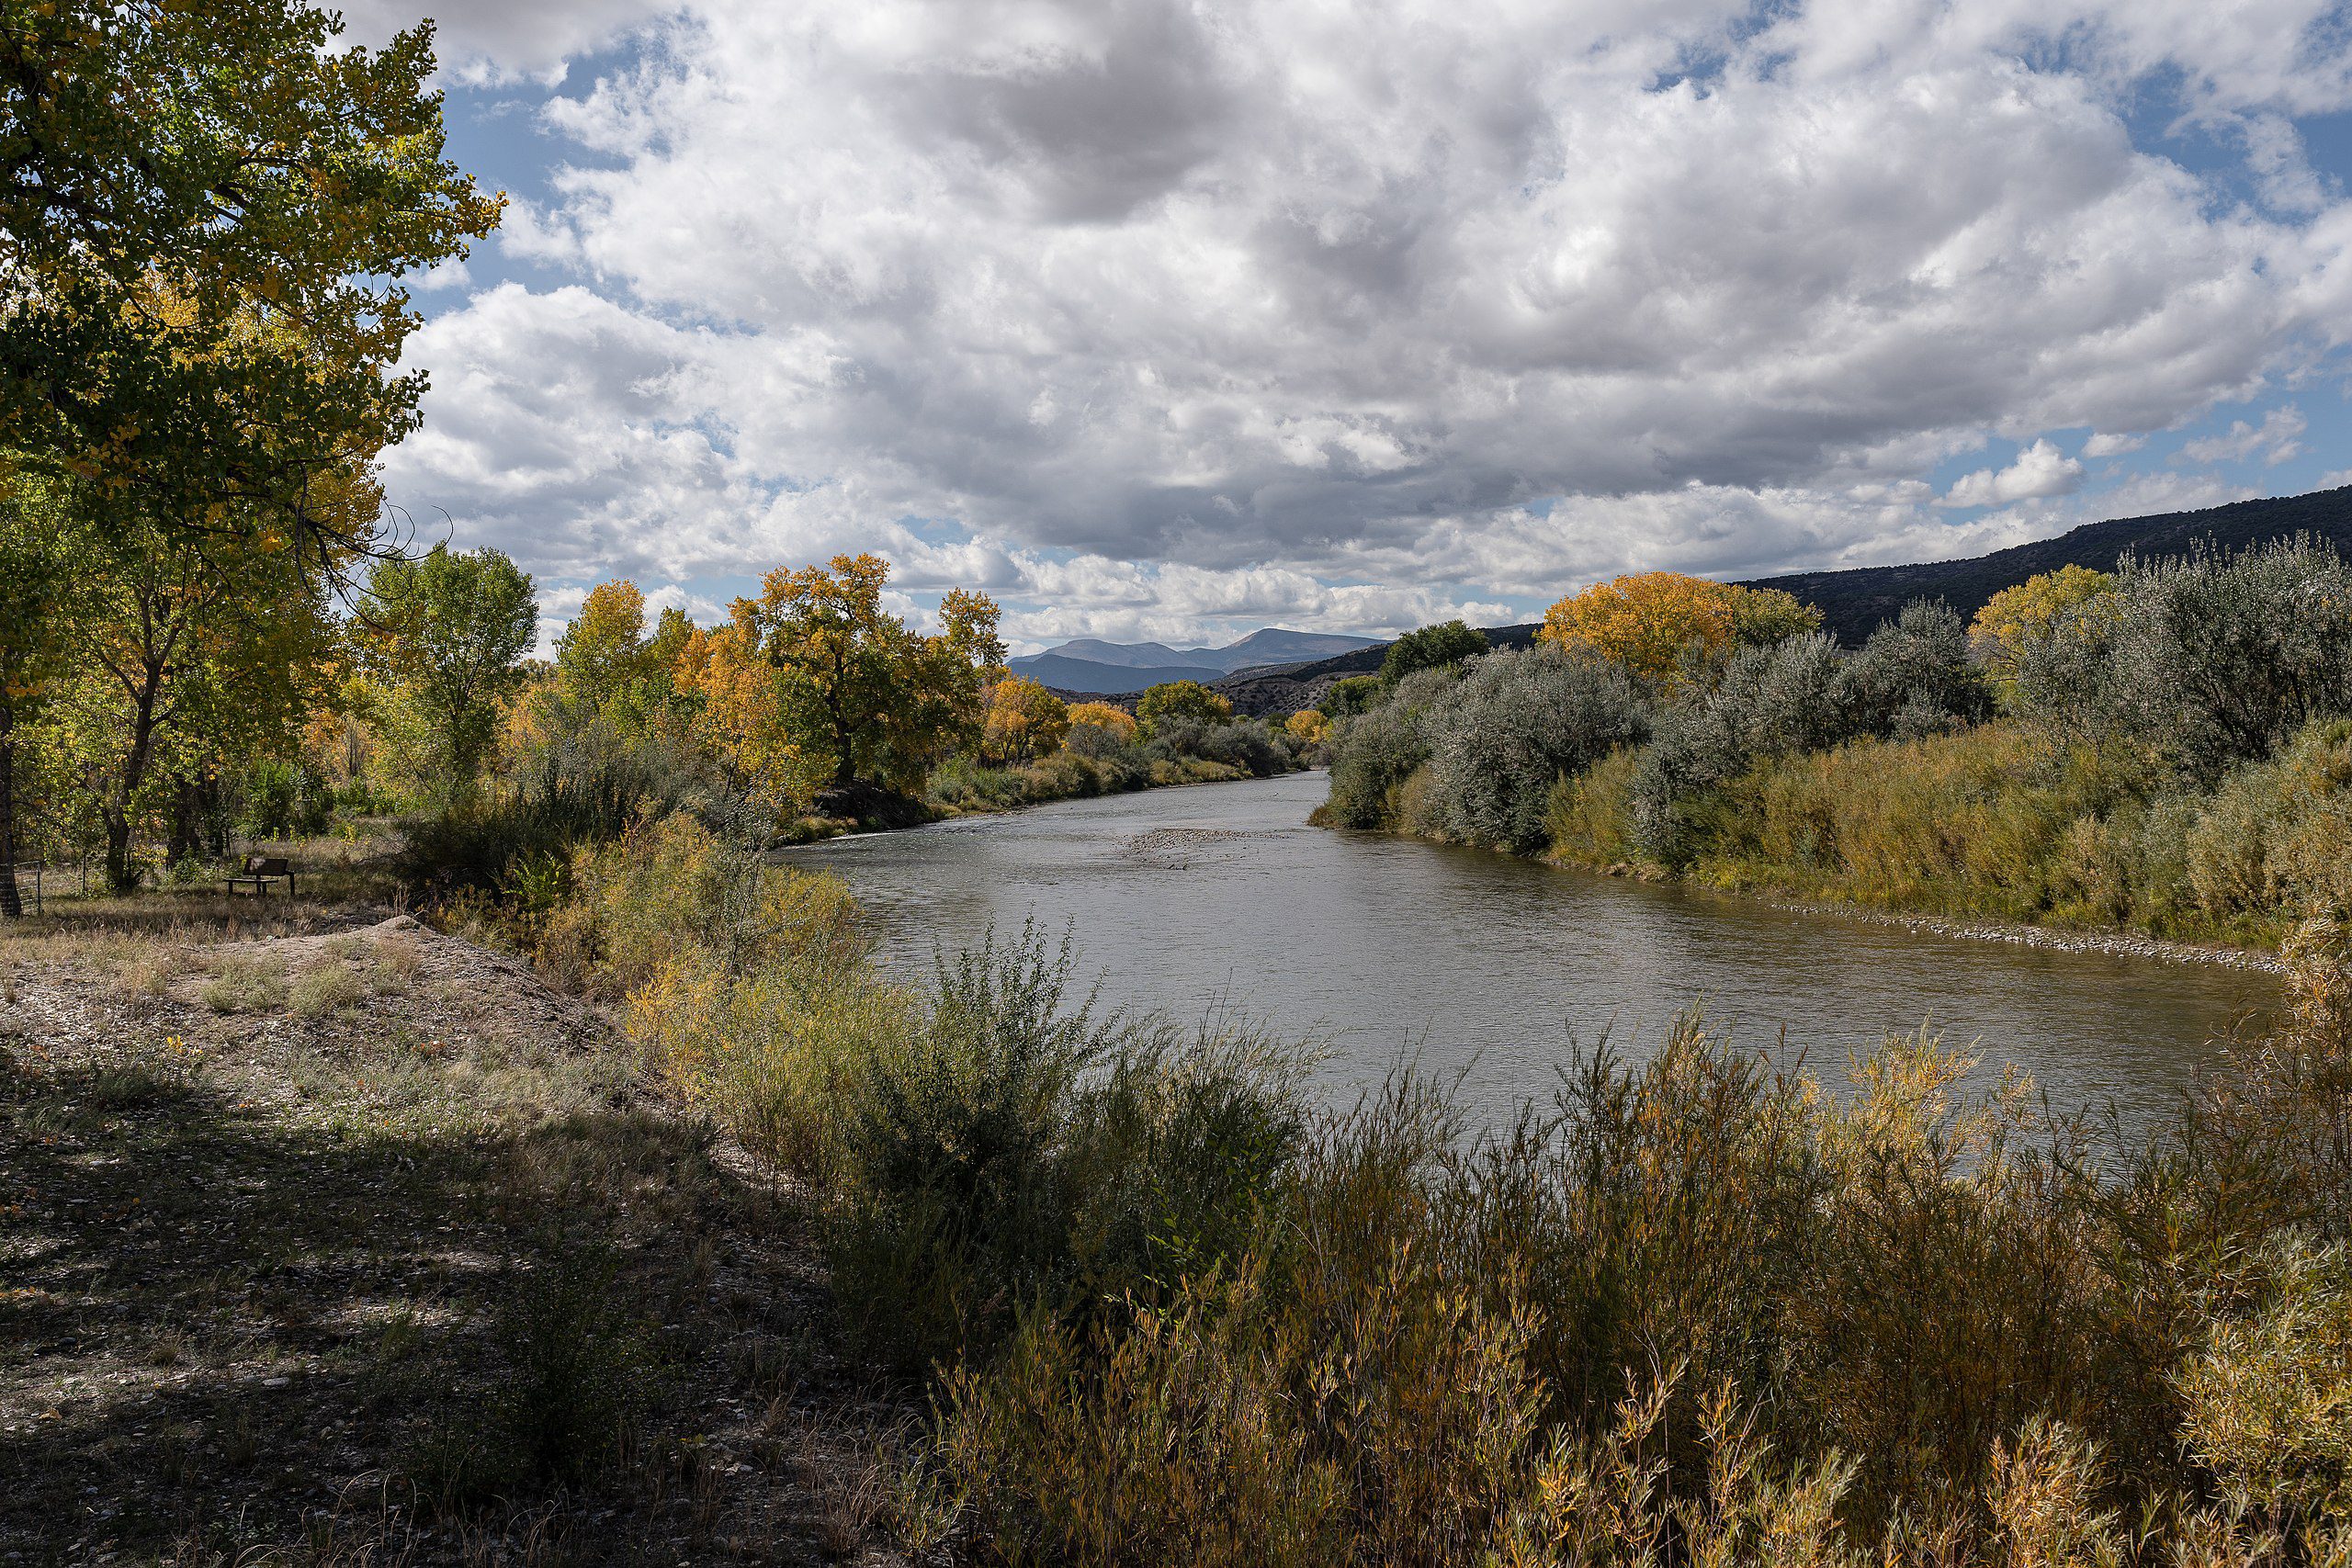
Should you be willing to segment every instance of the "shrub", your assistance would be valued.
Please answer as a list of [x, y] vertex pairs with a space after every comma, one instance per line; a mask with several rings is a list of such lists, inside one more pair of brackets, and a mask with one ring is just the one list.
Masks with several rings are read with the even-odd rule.
[[1553, 786], [1564, 775], [1575, 775], [1619, 746], [1639, 741], [1647, 730], [1646, 705], [1631, 677], [1622, 668], [1590, 654], [1544, 649], [1490, 653], [1472, 666], [1466, 677], [1427, 714], [1423, 730], [1430, 749], [1432, 813], [1449, 837], [1528, 854], [1545, 843], [1544, 816]]
[[1385, 652], [1379, 674], [1382, 681], [1392, 683], [1417, 671], [1447, 666], [1487, 654], [1489, 645], [1484, 634], [1471, 628], [1464, 621], [1457, 619], [1404, 634], [1393, 642]]
[[1984, 720], [1991, 713], [1991, 694], [1971, 656], [1966, 627], [1959, 616], [1941, 602], [1916, 601], [1905, 606], [1896, 620], [1880, 625], [1848, 663], [1844, 674], [1851, 694], [1846, 721], [1854, 732], [1911, 737], [1945, 731]]
[[[939, 1450], [966, 1495], [979, 1552], [1013, 1561], [1396, 1562], [2120, 1562], [2190, 1553], [2232, 1562], [2334, 1561], [2347, 1535], [2346, 1272], [2340, 1246], [2312, 1245], [2288, 1216], [2332, 1192], [2277, 1135], [2280, 1122], [2232, 1110], [2281, 1090], [2275, 1052], [2239, 1060], [2152, 1145], [2108, 1145], [2108, 1180], [2082, 1127], [2041, 1118], [2022, 1084], [1964, 1090], [1966, 1063], [1921, 1036], [1891, 1042], [1856, 1065], [1849, 1097], [1776, 1073], [1686, 1019], [1649, 1065], [1585, 1056], [1552, 1108], [1474, 1144], [1441, 1094], [1408, 1081], [1306, 1134], [1252, 1246], [1096, 1314], [1031, 1309], [993, 1355], [968, 1355], [947, 1374]], [[2352, 1049], [2352, 945], [2336, 935], [2309, 981], [2291, 1054], [2342, 1063]], [[2228, 1196], [2245, 1181], [2278, 1187], [2249, 1207]]]
[[872, 938], [859, 911], [838, 879], [765, 865], [751, 852], [682, 815], [632, 828], [618, 842], [581, 850], [569, 865], [572, 892], [540, 934], [539, 957], [543, 968], [564, 983], [615, 1001], [632, 996], [674, 967], [702, 964], [730, 979], [790, 964], [820, 975], [848, 972], [871, 951]]
[[2182, 1404], [2184, 1443], [2200, 1462], [2233, 1492], [2271, 1501], [2290, 1520], [2352, 1519], [2352, 1262], [2342, 1247], [2318, 1247], [2293, 1235], [2280, 1235], [2249, 1263], [2259, 1291], [2249, 1314], [2217, 1315], [2206, 1327], [2204, 1342], [2171, 1376]]
[[2056, 614], [2041, 635], [2026, 639], [2018, 655], [2018, 699], [2022, 712], [2064, 733], [2124, 736], [2204, 783], [2236, 762], [2262, 758], [2314, 718], [2352, 716], [2352, 569], [2325, 545], [2300, 541], [2256, 547], [2233, 557], [2199, 554], [2177, 560], [2121, 563], [2114, 590]]
[[835, 1269], [848, 1298], [874, 1304], [860, 1332], [914, 1366], [992, 1345], [1025, 1304], [1067, 1311], [1074, 1303], [1114, 1301], [1178, 1268], [1214, 1266], [1281, 1169], [1299, 1115], [1296, 1060], [1246, 1032], [1204, 1032], [1188, 1042], [1154, 1021], [1097, 1015], [1092, 1001], [1070, 997], [1067, 944], [1057, 953], [1033, 927], [1018, 938], [941, 961], [922, 1016], [900, 1043], [861, 1064], [842, 1127], [843, 1195], [836, 1226]]
[[1286, 742], [1260, 723], [1226, 723], [1208, 728], [1190, 741], [1190, 751], [1201, 758], [1243, 770], [1253, 777], [1267, 777], [1288, 771], [1292, 764], [1292, 753]]
[[1342, 724], [1331, 743], [1331, 784], [1323, 819], [1349, 828], [1378, 828], [1394, 824], [1393, 793], [1429, 758], [1429, 747], [1423, 732], [1424, 712], [1449, 692], [1458, 677], [1456, 666], [1417, 672], [1398, 683], [1381, 703]]
[[497, 1325], [509, 1375], [498, 1400], [497, 1414], [526, 1473], [541, 1483], [576, 1483], [591, 1477], [624, 1450], [649, 1391], [650, 1365], [642, 1332], [618, 1286], [616, 1260], [605, 1249], [573, 1246], [515, 1283]]
[[495, 895], [514, 887], [515, 868], [551, 857], [565, 858], [577, 847], [617, 839], [635, 823], [660, 818], [687, 802], [695, 783], [661, 766], [659, 755], [617, 750], [598, 757], [584, 749], [546, 750], [517, 783], [467, 793], [437, 816], [405, 825], [398, 870], [412, 886], [443, 893], [468, 888]]
[[269, 839], [324, 832], [334, 807], [334, 793], [316, 766], [306, 760], [261, 759], [249, 765], [241, 782], [242, 810], [236, 826], [250, 839]]

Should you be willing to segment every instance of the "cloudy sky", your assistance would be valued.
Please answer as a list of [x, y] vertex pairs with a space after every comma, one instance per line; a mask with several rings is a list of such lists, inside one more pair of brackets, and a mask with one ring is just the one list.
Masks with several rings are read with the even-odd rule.
[[[1747, 5], [1704, 0], [504, 0], [446, 16], [440, 42], [454, 156], [514, 201], [501, 234], [424, 282], [412, 359], [432, 374], [424, 432], [389, 457], [388, 490], [421, 529], [508, 550], [538, 577], [551, 619], [612, 575], [709, 619], [766, 570], [861, 548], [888, 556], [914, 614], [959, 583], [997, 596], [1017, 650], [1078, 635], [1214, 641], [1264, 625], [1385, 632], [1460, 614], [1482, 624], [1531, 618], [1560, 593], [1617, 571], [1663, 567], [1726, 576], [1970, 555], [2089, 521], [2352, 482], [2345, 342], [2352, 333], [2352, 17], [2320, 0], [1874, 0]], [[413, 0], [367, 0], [348, 12], [362, 40], [414, 19]]]

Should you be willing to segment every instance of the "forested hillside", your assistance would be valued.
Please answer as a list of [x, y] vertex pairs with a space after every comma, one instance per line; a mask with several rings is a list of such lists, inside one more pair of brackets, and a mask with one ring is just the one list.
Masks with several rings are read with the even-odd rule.
[[1780, 589], [1824, 611], [1823, 628], [1847, 646], [1856, 646], [1914, 599], [1941, 599], [1965, 619], [1996, 594], [2032, 577], [2071, 565], [2109, 571], [2121, 556], [2177, 557], [2202, 546], [2225, 553], [2306, 533], [2343, 549], [2352, 548], [2352, 486], [2292, 497], [2255, 500], [2204, 510], [2104, 521], [2082, 525], [2062, 536], [1970, 558], [1929, 563], [1791, 574], [1753, 581], [1745, 586]]

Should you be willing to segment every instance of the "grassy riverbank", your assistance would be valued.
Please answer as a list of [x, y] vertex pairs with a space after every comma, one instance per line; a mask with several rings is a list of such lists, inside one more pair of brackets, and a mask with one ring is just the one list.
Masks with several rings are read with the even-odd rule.
[[1670, 1560], [1849, 1562], [2154, 1561], [2191, 1540], [2224, 1562], [2351, 1551], [2352, 1292], [2343, 1216], [2352, 1213], [2352, 979], [2344, 931], [2315, 922], [2293, 944], [2302, 977], [2295, 1022], [2237, 1054], [2175, 1122], [2139, 1141], [2041, 1108], [2020, 1083], [1973, 1099], [1933, 1039], [1894, 1038], [1840, 1085], [1772, 1074], [1688, 1019], [1643, 1066], [1591, 1058], [1513, 1127], [1472, 1139], [1440, 1087], [1401, 1080], [1371, 1104], [1334, 1112], [1309, 1102], [1295, 1053], [1243, 1027], [1187, 1032], [1083, 1006], [1050, 950], [1032, 937], [950, 961], [926, 989], [879, 982], [836, 884], [754, 867], [681, 822], [597, 854], [541, 939], [542, 963], [627, 999], [628, 1027], [658, 1078], [796, 1180], [863, 1352], [931, 1388], [937, 1416], [903, 1483], [964, 1556], [1084, 1562], [1620, 1561], [1629, 1540]]
[[[1971, 628], [1938, 604], [1914, 604], [1852, 651], [1786, 625], [1747, 642], [1723, 626], [1718, 640], [1633, 637], [1614, 620], [1595, 630], [1565, 613], [1541, 646], [1416, 672], [1358, 695], [1332, 742], [1332, 790], [1321, 821], [1440, 838], [1576, 864], [1834, 905], [2276, 950], [2303, 919], [2352, 903], [2352, 568], [2324, 547], [2302, 544], [2032, 581], [1995, 599]], [[1564, 606], [1633, 615], [1608, 584]], [[1698, 599], [1741, 592], [1695, 583]]]
[[998, 766], [959, 758], [933, 772], [924, 793], [927, 803], [943, 815], [1007, 810], [1062, 800], [1087, 798], [1194, 784], [1233, 782], [1293, 771], [1303, 765], [1295, 752], [1269, 750], [1250, 761], [1222, 761], [1202, 756], [1086, 756], [1066, 751], [1024, 762]]
[[1933, 1039], [1896, 1038], [1841, 1082], [1776, 1075], [1688, 1019], [1640, 1066], [1591, 1057], [1512, 1124], [1472, 1138], [1441, 1085], [1404, 1080], [1354, 1109], [1313, 1102], [1297, 1050], [1239, 1024], [1189, 1030], [1089, 1005], [1047, 942], [1011, 937], [910, 987], [878, 975], [862, 917], [838, 882], [763, 864], [680, 813], [573, 855], [560, 898], [459, 906], [489, 948], [354, 910], [212, 908], [17, 937], [6, 946], [13, 1339], [1, 1420], [9, 1547], [68, 1558], [111, 1540], [121, 1562], [781, 1559], [888, 1547], [921, 1559], [1097, 1562], [2338, 1562], [2352, 1547], [2352, 1281], [2344, 1216], [2352, 1213], [2352, 940], [2324, 921], [2301, 933], [2295, 1021], [2234, 1055], [2174, 1121], [2137, 1140], [2042, 1108], [2021, 1084], [1971, 1097]]
[[1633, 754], [1614, 756], [1554, 791], [1546, 818], [1550, 857], [1563, 863], [1681, 877], [1706, 886], [1955, 919], [2012, 920], [2067, 931], [2129, 930], [2178, 942], [2214, 942], [2275, 951], [2307, 910], [2352, 903], [2352, 724], [2330, 719], [2301, 731], [2274, 757], [2239, 765], [2209, 787], [2184, 785], [2086, 750], [2054, 755], [2038, 737], [2004, 724], [1912, 740], [1860, 739], [1829, 750], [1769, 761], [1728, 781], [1684, 824], [1683, 852], [1670, 863], [1642, 854], [1635, 840]]

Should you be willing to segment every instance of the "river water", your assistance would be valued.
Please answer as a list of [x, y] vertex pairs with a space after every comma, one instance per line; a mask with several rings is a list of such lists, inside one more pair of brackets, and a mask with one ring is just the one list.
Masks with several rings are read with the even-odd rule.
[[1602, 1036], [1624, 1057], [1646, 1056], [1677, 1013], [1696, 1004], [1738, 1041], [1841, 1083], [1849, 1052], [1927, 1024], [1981, 1055], [1980, 1077], [2015, 1063], [2062, 1109], [2113, 1102], [2132, 1119], [2171, 1101], [2236, 1019], [2278, 1003], [2278, 983], [2263, 973], [1920, 933], [1885, 923], [1781, 910], [1753, 900], [1548, 868], [1491, 853], [1306, 825], [1327, 784], [1317, 773], [1066, 803], [788, 851], [789, 864], [839, 874], [882, 924], [885, 963], [910, 976], [927, 973], [934, 950], [961, 948], [1032, 919], [1073, 937], [1078, 967], [1107, 1001], [1162, 1010], [1191, 1022], [1227, 1008], [1324, 1046], [1323, 1089], [1347, 1101], [1407, 1059], [1453, 1078], [1475, 1115], [1491, 1120], [1552, 1090], [1558, 1068]]

